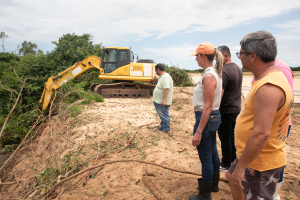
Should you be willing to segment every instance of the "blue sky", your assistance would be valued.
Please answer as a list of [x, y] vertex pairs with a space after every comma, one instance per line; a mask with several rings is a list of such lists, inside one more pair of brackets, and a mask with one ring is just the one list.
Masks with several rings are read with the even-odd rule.
[[265, 30], [270, 32], [277, 38], [278, 46], [278, 57], [293, 67], [300, 66], [300, 0], [275, 1], [267, 0], [256, 0], [240, 2], [231, 0], [224, 1], [218, 0], [211, 1], [207, 0], [194, 1], [190, 0], [181, 1], [175, 0], [112, 0], [108, 1], [96, 0], [81, 1], [77, 0], [9, 0], [0, 0], [0, 31], [4, 31], [9, 37], [4, 40], [6, 51], [14, 51], [25, 40], [30, 41], [37, 44], [39, 49], [45, 52], [53, 50], [55, 46], [50, 41], [57, 41], [63, 34], [72, 33], [79, 35], [89, 33], [93, 35], [95, 44], [102, 43], [104, 47], [115, 46], [132, 47], [132, 50], [142, 58], [152, 59], [169, 65], [172, 63], [180, 68], [191, 69], [199, 69], [193, 57], [189, 57], [189, 53], [195, 50], [199, 43], [210, 42], [216, 46], [226, 45], [231, 49], [232, 60], [241, 67], [241, 63], [234, 53], [240, 49], [239, 42], [247, 33], [259, 30]]

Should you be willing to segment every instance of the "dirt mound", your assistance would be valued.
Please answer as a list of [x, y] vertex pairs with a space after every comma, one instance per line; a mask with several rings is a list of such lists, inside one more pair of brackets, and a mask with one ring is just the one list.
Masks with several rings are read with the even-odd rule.
[[[192, 101], [193, 86], [186, 88], [175, 88], [173, 102], [170, 108], [171, 122], [171, 130], [166, 134], [160, 134], [156, 130], [160, 121], [150, 98], [134, 99], [108, 99], [103, 103], [95, 103], [88, 105], [82, 105], [82, 111], [77, 117], [71, 117], [67, 114], [53, 117], [47, 124], [41, 127], [34, 137], [27, 142], [0, 173], [2, 183], [19, 182], [14, 184], [0, 186], [1, 191], [0, 199], [20, 198], [41, 199], [58, 182], [94, 164], [101, 164], [113, 160], [132, 159], [145, 161], [163, 166], [196, 173], [201, 173], [201, 166], [196, 149], [191, 145], [194, 120]], [[197, 194], [197, 175], [176, 172], [156, 166], [137, 162], [120, 162], [105, 165], [90, 172], [79, 175], [61, 184], [47, 197], [65, 199], [187, 199], [189, 195]], [[300, 114], [300, 108], [294, 108], [292, 117], [294, 125], [286, 144], [288, 162], [284, 177], [285, 181], [280, 196], [295, 199], [300, 198], [299, 182], [300, 172], [300, 149], [300, 126], [299, 122]], [[220, 192], [212, 195], [212, 199], [232, 199], [229, 184], [221, 181], [220, 186]], [[221, 156], [220, 143], [218, 139], [218, 151]], [[128, 142], [134, 137], [129, 147], [125, 148]], [[221, 173], [223, 179], [225, 174]]]

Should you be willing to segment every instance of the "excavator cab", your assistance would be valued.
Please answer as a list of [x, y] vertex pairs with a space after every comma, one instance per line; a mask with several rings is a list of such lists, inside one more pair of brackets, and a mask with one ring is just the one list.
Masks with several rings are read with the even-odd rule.
[[102, 57], [101, 68], [103, 68], [105, 74], [110, 73], [123, 66], [128, 65], [132, 62], [133, 62], [134, 56], [133, 58], [133, 53], [130, 49], [110, 48], [105, 48], [103, 51]]

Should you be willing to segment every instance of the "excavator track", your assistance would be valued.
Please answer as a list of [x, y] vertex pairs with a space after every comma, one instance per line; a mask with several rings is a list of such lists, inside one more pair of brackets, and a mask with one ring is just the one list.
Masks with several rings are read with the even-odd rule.
[[91, 84], [90, 88], [89, 89], [94, 92], [101, 95], [105, 98], [116, 98], [121, 97], [119, 98], [129, 97], [127, 98], [136, 97], [148, 97], [153, 96], [153, 91], [155, 87], [155, 85], [149, 85], [137, 83], [127, 82], [119, 82], [121, 83], [107, 84]]

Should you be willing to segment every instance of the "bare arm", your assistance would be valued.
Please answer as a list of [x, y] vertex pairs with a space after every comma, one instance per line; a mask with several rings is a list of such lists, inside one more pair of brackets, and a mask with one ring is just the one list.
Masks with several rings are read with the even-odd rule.
[[167, 97], [169, 92], [169, 88], [165, 88], [167, 89], [164, 89], [164, 96], [163, 97], [162, 106], [165, 106], [165, 101]]
[[199, 125], [195, 134], [192, 141], [192, 145], [194, 146], [198, 146], [200, 143], [202, 136], [203, 129], [204, 129], [206, 125], [211, 112], [213, 107], [214, 95], [215, 88], [217, 87], [217, 82], [215, 78], [212, 74], [206, 74], [203, 79], [203, 94], [204, 106], [201, 117]]
[[259, 89], [255, 95], [253, 100], [254, 110], [254, 128], [248, 139], [244, 150], [234, 171], [232, 175], [226, 174], [230, 176], [229, 182], [237, 183], [237, 188], [243, 188], [241, 184], [244, 174], [245, 170], [256, 157], [261, 153], [264, 148], [267, 141], [271, 134], [271, 129], [274, 118], [277, 110], [281, 108], [285, 102], [285, 95], [282, 89], [274, 85], [270, 84], [266, 84]]
[[224, 93], [224, 89], [222, 89], [221, 99], [221, 101]]

